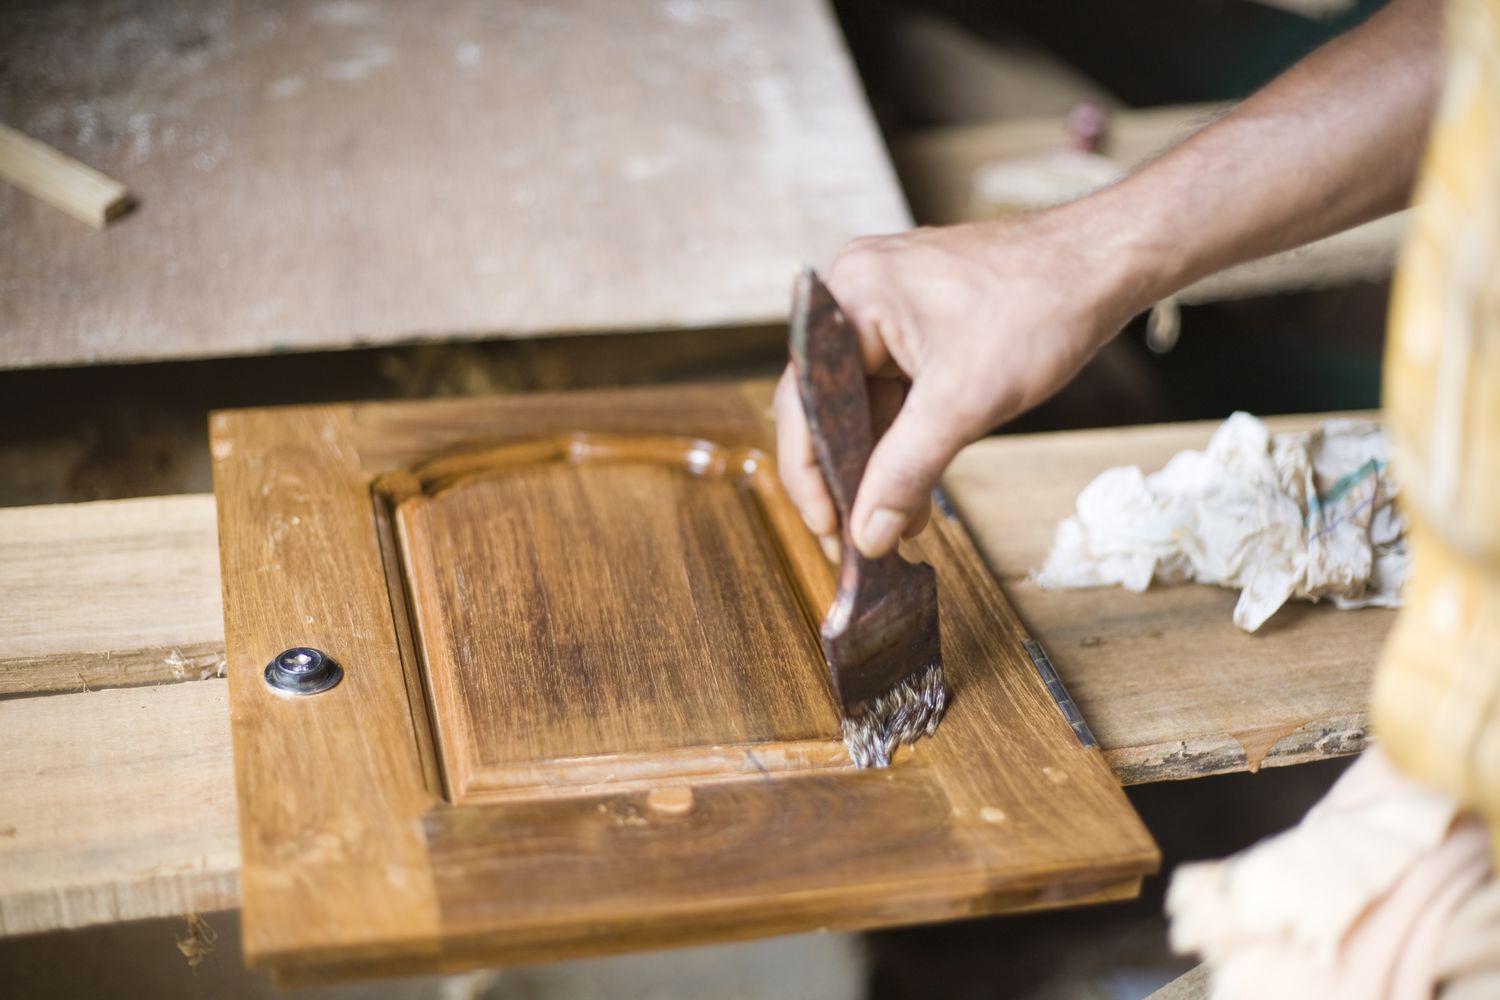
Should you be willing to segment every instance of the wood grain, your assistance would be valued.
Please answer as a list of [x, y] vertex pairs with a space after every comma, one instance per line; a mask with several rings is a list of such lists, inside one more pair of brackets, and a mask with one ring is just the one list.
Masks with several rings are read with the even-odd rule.
[[[357, 455], [344, 439], [348, 408], [322, 407], [290, 413], [260, 445], [279, 454], [281, 462], [230, 461], [238, 443], [218, 430], [214, 444], [223, 580], [259, 582], [259, 599], [238, 605], [226, 600], [225, 633], [238, 797], [254, 807], [240, 812], [245, 952], [264, 961], [282, 956], [316, 961], [305, 928], [323, 928], [316, 941], [340, 956], [368, 950], [374, 937], [380, 954], [417, 963], [434, 948], [439, 921], [420, 830], [408, 817], [430, 801], [436, 773], [413, 729], [425, 726], [423, 707], [410, 701], [368, 494], [347, 488], [359, 469]], [[260, 678], [266, 662], [283, 649], [303, 644], [328, 650], [347, 671], [342, 685], [313, 702], [272, 696]], [[267, 913], [296, 913], [296, 919], [264, 920]], [[246, 760], [266, 761], [267, 770], [238, 766]], [[384, 808], [364, 809], [366, 797], [377, 798]]]
[[673, 760], [702, 776], [731, 744], [829, 740], [839, 729], [838, 715], [821, 679], [821, 658], [792, 578], [780, 571], [784, 544], [769, 531], [753, 473], [768, 457], [756, 452], [727, 452], [696, 439], [583, 437], [483, 452], [465, 476], [452, 476], [453, 459], [441, 460], [429, 490], [393, 499], [427, 678], [432, 688], [450, 788], [457, 799], [483, 789], [517, 787], [514, 765], [569, 760], [568, 767], [544, 768], [552, 784], [567, 781], [577, 759], [610, 754], [613, 773], [627, 768], [619, 754], [628, 750], [654, 777], [670, 776]]
[[[963, 451], [944, 479], [954, 502], [1021, 617], [1042, 640], [1121, 780], [1128, 783], [1222, 773], [1356, 752], [1365, 744], [1367, 690], [1378, 653], [1394, 620], [1395, 612], [1376, 608], [1346, 611], [1292, 601], [1253, 636], [1234, 627], [1230, 618], [1237, 592], [1202, 586], [1155, 587], [1141, 595], [1115, 588], [1048, 592], [1031, 583], [1030, 574], [1043, 563], [1057, 524], [1071, 513], [1081, 488], [1108, 466], [1131, 463], [1153, 472], [1184, 447], [1204, 447], [1217, 421], [988, 439]], [[1306, 429], [1323, 417], [1271, 417], [1272, 429]]]
[[0, 124], [0, 178], [89, 225], [100, 228], [124, 212], [131, 204], [126, 187], [88, 166], [8, 126]]
[[[7, 816], [61, 815], [70, 829], [101, 830], [94, 850], [77, 850], [40, 828], [6, 818], [0, 828], [17, 827], [14, 841], [0, 835], [0, 857], [25, 858], [47, 876], [20, 886], [21, 867], [0, 860], [0, 908], [9, 934], [235, 905], [239, 861], [224, 681], [197, 679], [222, 656], [213, 497], [191, 496], [0, 510], [0, 612], [13, 611], [0, 633], [14, 642], [30, 630], [36, 645], [5, 647], [0, 672], [12, 701], [0, 701], [0, 779]], [[1322, 605], [1295, 609], [1265, 637], [1245, 637], [1229, 623], [1234, 594], [1190, 585], [1136, 595], [1115, 589], [1053, 595], [1025, 584], [1083, 483], [1112, 464], [1136, 463], [1153, 470], [1178, 450], [1205, 445], [1212, 426], [1203, 423], [994, 438], [965, 449], [946, 484], [990, 566], [1000, 570], [1002, 588], [1049, 652], [1119, 778], [1131, 784], [1245, 769], [1250, 759], [1232, 734], [1289, 732], [1266, 750], [1265, 767], [1352, 753], [1363, 744], [1367, 678], [1391, 616], [1378, 611], [1341, 612]], [[79, 673], [91, 688], [133, 683], [138, 677], [173, 686], [156, 692], [102, 692], [17, 698], [38, 691], [81, 691]], [[374, 440], [410, 464], [418, 449], [390, 423], [373, 416]], [[782, 766], [763, 748], [752, 760], [737, 752], [710, 764], [713, 770]], [[199, 642], [214, 662], [180, 672], [165, 661]], [[182, 818], [158, 855], [141, 855], [128, 845], [155, 844], [162, 816]], [[142, 673], [114, 671], [122, 650], [143, 649]], [[11, 735], [24, 727], [16, 713], [39, 713], [16, 753]], [[80, 764], [33, 778], [41, 761], [79, 760]], [[609, 778], [613, 762], [604, 757], [591, 765], [596, 782]], [[1310, 426], [1318, 417], [1273, 418], [1276, 427]], [[573, 761], [568, 770], [576, 781], [584, 764]], [[521, 777], [532, 788], [546, 776]], [[98, 734], [114, 749], [102, 754]], [[119, 792], [98, 800], [100, 787]], [[825, 761], [784, 766], [824, 767]]]
[[[770, 447], [769, 383], [219, 413], [212, 419], [242, 836], [246, 958], [286, 980], [519, 961], [810, 929], [931, 920], [1119, 893], [1157, 865], [1157, 852], [1096, 749], [1080, 745], [1022, 648], [1023, 632], [960, 524], [947, 518], [912, 549], [937, 569], [952, 706], [940, 732], [880, 772], [859, 771], [844, 757], [794, 560], [756, 508], [790, 503], [779, 491], [757, 493], [747, 451]], [[633, 757], [633, 770], [562, 793], [556, 785], [482, 806], [466, 794], [467, 772], [448, 766], [442, 783], [426, 765], [431, 744], [444, 764], [563, 763], [611, 754]], [[345, 682], [311, 699], [276, 696], [255, 669], [281, 647], [314, 644], [345, 665]], [[783, 755], [784, 767], [704, 771], [726, 746]], [[393, 499], [404, 559], [392, 566], [378, 508]], [[681, 789], [661, 809], [637, 782], [652, 775]], [[418, 704], [409, 676], [424, 669], [432, 704]], [[689, 773], [673, 771], [676, 755], [699, 750]], [[409, 654], [397, 618], [414, 622]], [[804, 755], [820, 742], [834, 759]], [[795, 544], [817, 547], [804, 526]]]
[[0, 669], [0, 696], [151, 684], [217, 675], [222, 670], [222, 608], [219, 595], [214, 506], [210, 497], [188, 496], [25, 508], [0, 509]]
[[227, 683], [218, 679], [188, 684], [0, 700], [0, 918], [0, 934], [9, 935], [229, 907], [238, 900], [239, 852], [229, 739]]
[[82, 2], [0, 10], [0, 36], [9, 42], [0, 119], [128, 183], [142, 207], [101, 236], [17, 191], [0, 187], [0, 330], [0, 368], [251, 354], [457, 338], [724, 326], [781, 319], [793, 266], [801, 260], [824, 263], [854, 235], [905, 229], [910, 219], [833, 18], [824, 3], [799, 0], [491, 5], [478, 0], [328, 3], [234, 0], [189, 5], [127, 0], [102, 12]]

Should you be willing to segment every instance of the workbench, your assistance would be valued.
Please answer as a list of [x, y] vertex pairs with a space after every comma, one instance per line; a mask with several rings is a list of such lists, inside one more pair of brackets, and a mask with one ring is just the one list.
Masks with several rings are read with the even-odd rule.
[[[9, 935], [235, 907], [239, 853], [223, 649], [214, 500], [210, 495], [184, 495], [0, 510], [0, 934]], [[1011, 602], [1045, 647], [1122, 783], [1137, 784], [1277, 766], [1354, 753], [1365, 744], [1366, 686], [1393, 612], [1376, 609], [1347, 612], [1299, 603], [1284, 608], [1256, 635], [1243, 634], [1230, 623], [1235, 592], [1189, 585], [1132, 594], [1118, 589], [1049, 593], [1029, 581], [1080, 489], [1104, 467], [1134, 463], [1153, 470], [1182, 448], [1204, 447], [1214, 424], [1197, 423], [989, 438], [966, 449], [946, 476], [945, 487]], [[1278, 429], [1310, 426], [1314, 416], [1271, 419]]]
[[829, 6], [793, 0], [629, 4], [584, 0], [561, 5], [496, 5], [470, 0], [404, 4], [371, 0], [175, 3], [128, 0], [103, 8], [80, 2], [0, 10], [7, 68], [0, 80], [0, 121], [125, 184], [140, 206], [100, 233], [8, 185], [0, 184], [0, 289], [0, 369], [245, 355], [461, 339], [736, 326], [781, 318], [793, 269], [800, 259], [824, 265], [844, 242], [858, 235], [907, 229], [911, 220]]

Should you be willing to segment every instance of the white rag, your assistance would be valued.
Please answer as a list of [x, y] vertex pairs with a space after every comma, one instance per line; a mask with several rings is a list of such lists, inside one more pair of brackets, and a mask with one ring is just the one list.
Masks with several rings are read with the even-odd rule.
[[1180, 452], [1160, 471], [1146, 477], [1137, 466], [1108, 469], [1091, 482], [1078, 497], [1075, 515], [1061, 523], [1045, 565], [1033, 578], [1044, 588], [1076, 588], [1118, 584], [1140, 593], [1154, 580], [1164, 583], [1195, 581], [1242, 589], [1233, 617], [1237, 626], [1254, 632], [1292, 596], [1316, 601], [1327, 596], [1339, 607], [1398, 606], [1408, 566], [1404, 518], [1393, 503], [1398, 488], [1388, 473], [1388, 449], [1383, 430], [1371, 420], [1327, 419], [1316, 431], [1272, 433], [1260, 419], [1238, 411], [1216, 430], [1205, 450]]

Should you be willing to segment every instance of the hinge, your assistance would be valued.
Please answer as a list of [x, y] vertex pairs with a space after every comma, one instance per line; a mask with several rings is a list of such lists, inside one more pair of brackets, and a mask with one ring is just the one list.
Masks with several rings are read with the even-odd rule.
[[1045, 650], [1039, 642], [1033, 639], [1028, 639], [1022, 644], [1057, 705], [1082, 745], [1087, 748], [1097, 747], [1097, 742], [1092, 732], [1075, 703], [1070, 696]]

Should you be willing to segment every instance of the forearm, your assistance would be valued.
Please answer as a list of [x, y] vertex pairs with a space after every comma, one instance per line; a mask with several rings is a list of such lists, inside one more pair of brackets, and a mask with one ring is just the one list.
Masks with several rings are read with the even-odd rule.
[[1073, 223], [1098, 234], [1125, 261], [1120, 276], [1133, 312], [1225, 267], [1298, 246], [1399, 209], [1409, 199], [1441, 82], [1441, 3], [1436, 0], [1395, 0], [1362, 26], [1319, 50], [1220, 120], [1121, 183], [1062, 209]]
[[[931, 489], [961, 446], [1040, 402], [1068, 381], [1135, 313], [1213, 271], [1315, 239], [1397, 208], [1409, 197], [1439, 87], [1441, 12], [1438, 0], [1396, 0], [1359, 29], [1316, 53], [1222, 120], [1122, 182], [1060, 208], [982, 223], [926, 229], [854, 241], [836, 259], [827, 282], [859, 337], [867, 374], [911, 380], [905, 400], [870, 457], [848, 525], [855, 544], [869, 558], [879, 557], [927, 517]], [[813, 531], [832, 534], [838, 523], [816, 463], [794, 382], [787, 376], [777, 394], [778, 452], [782, 480]]]

